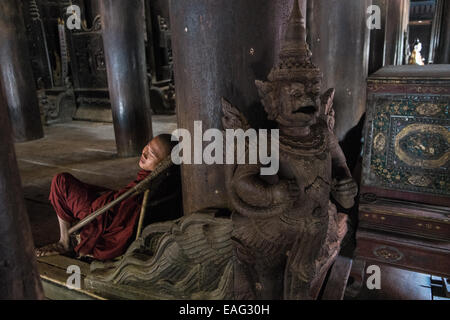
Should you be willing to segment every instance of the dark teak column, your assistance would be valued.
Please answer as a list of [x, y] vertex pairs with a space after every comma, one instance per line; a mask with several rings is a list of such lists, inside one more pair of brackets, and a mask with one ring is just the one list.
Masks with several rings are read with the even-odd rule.
[[[278, 57], [279, 39], [284, 32], [285, 23], [292, 8], [293, 0], [171, 0], [170, 14], [174, 59], [177, 105], [178, 127], [188, 129], [193, 137], [194, 121], [203, 121], [203, 131], [212, 128], [222, 129], [221, 120], [222, 115], [221, 98], [226, 98], [243, 112], [254, 127], [259, 127], [266, 117], [254, 83], [256, 79], [265, 80]], [[190, 214], [200, 209], [211, 207], [227, 207], [224, 180], [224, 166], [192, 165], [182, 165], [182, 174], [184, 210], [185, 214]]]
[[372, 29], [370, 32], [370, 40], [369, 61], [368, 74], [370, 75], [380, 69], [384, 66], [385, 41], [387, 4], [386, 4], [388, 0], [373, 0], [371, 4], [376, 5], [380, 8], [381, 19], [380, 24], [381, 29]]
[[24, 22], [22, 17], [21, 2], [16, 0], [2, 0], [0, 3], [0, 80], [4, 93], [8, 108], [4, 112], [9, 112], [9, 116], [12, 124], [14, 138], [18, 142], [26, 141], [43, 138], [43, 131], [36, 91], [36, 86], [33, 77], [32, 69], [28, 51]]
[[405, 33], [407, 30], [407, 26], [409, 19], [409, 0], [373, 0], [373, 5], [377, 5], [381, 10], [381, 29], [375, 29], [371, 30], [370, 48], [369, 57], [369, 75], [377, 71], [385, 65], [393, 65], [404, 64], [405, 54], [405, 49], [404, 45], [405, 39]]
[[334, 108], [336, 112], [336, 124], [335, 133], [339, 139], [343, 139], [350, 129], [356, 125], [365, 111], [366, 95], [366, 79], [368, 75], [369, 45], [369, 30], [366, 23], [368, 17], [367, 9], [372, 2], [371, 0], [308, 0], [307, 31], [314, 62], [320, 68], [324, 75], [323, 84], [323, 90], [330, 88], [336, 88], [336, 93], [334, 103]]
[[405, 37], [405, 33], [408, 29], [410, 0], [388, 0], [386, 3], [386, 21], [385, 32], [384, 65], [400, 65], [405, 64], [405, 49], [404, 45]]
[[450, 0], [444, 0], [443, 7], [443, 13], [441, 30], [440, 41], [439, 47], [437, 48], [435, 64], [450, 64]]
[[100, 7], [105, 57], [107, 69], [109, 89], [117, 148], [119, 156], [127, 157], [139, 155], [143, 148], [152, 137], [151, 113], [145, 54], [144, 33], [145, 28], [144, 13], [144, 5], [142, 0], [129, 0], [125, 1], [109, 0], [100, 0]]
[[43, 298], [42, 287], [36, 265], [32, 235], [26, 211], [11, 133], [11, 126], [8, 118], [6, 102], [0, 89], [0, 300], [7, 299], [37, 299]]

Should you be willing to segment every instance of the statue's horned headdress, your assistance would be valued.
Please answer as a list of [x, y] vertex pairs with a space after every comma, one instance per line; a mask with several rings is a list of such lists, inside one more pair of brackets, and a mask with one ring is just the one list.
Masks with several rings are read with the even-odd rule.
[[282, 40], [281, 45], [280, 57], [278, 65], [273, 68], [268, 77], [269, 81], [288, 81], [309, 82], [312, 80], [321, 78], [321, 73], [318, 67], [313, 64], [311, 60], [312, 55], [307, 43], [306, 42], [306, 31], [304, 25], [304, 20], [298, 4], [298, 0], [294, 0], [294, 6], [289, 19], [284, 39]]

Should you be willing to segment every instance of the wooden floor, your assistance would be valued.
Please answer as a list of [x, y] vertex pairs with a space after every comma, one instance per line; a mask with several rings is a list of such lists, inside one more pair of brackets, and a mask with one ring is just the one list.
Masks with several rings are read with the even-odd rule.
[[[40, 274], [46, 298], [50, 300], [106, 300], [106, 298], [84, 288], [84, 279], [89, 272], [90, 267], [88, 263], [76, 259], [72, 259], [64, 256], [53, 256], [51, 257], [46, 257], [38, 258], [38, 270]], [[67, 282], [70, 276], [75, 273], [68, 272], [70, 266], [77, 266], [81, 272], [80, 275], [80, 288], [69, 289]]]
[[449, 296], [448, 288], [445, 287], [443, 278], [396, 268], [386, 265], [379, 264], [381, 275], [381, 290], [374, 289], [370, 291], [367, 287], [366, 282], [369, 275], [363, 272], [371, 263], [365, 265], [364, 270], [359, 271], [364, 275], [356, 296], [350, 289], [346, 291], [345, 299], [348, 300], [448, 300]]
[[[357, 300], [450, 300], [445, 296], [449, 289], [448, 284], [441, 278], [385, 266], [381, 266], [382, 273], [381, 290], [368, 290], [365, 284], [366, 278], [364, 281], [357, 296], [353, 297], [346, 294], [344, 298], [345, 284], [337, 286], [344, 289], [341, 293], [327, 293], [328, 287], [321, 299], [327, 300], [332, 299]], [[53, 256], [49, 257], [38, 258], [38, 269], [40, 273], [46, 298], [50, 300], [106, 300], [110, 297], [104, 294], [100, 294], [86, 289], [84, 285], [84, 279], [89, 273], [90, 267], [89, 263], [76, 259], [69, 258], [64, 256]], [[80, 289], [69, 289], [67, 285], [68, 278], [72, 274], [67, 272], [69, 266], [78, 266], [81, 272], [80, 285]], [[348, 260], [342, 261], [344, 265], [350, 263]], [[333, 281], [342, 282], [339, 278]]]

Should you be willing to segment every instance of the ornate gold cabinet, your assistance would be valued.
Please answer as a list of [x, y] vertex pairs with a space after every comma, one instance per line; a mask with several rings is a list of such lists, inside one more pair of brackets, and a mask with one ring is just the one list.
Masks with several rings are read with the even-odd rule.
[[408, 66], [386, 66], [368, 79], [368, 95], [361, 191], [362, 196], [359, 208], [359, 220], [357, 256], [414, 270], [442, 275], [450, 275], [450, 65]]
[[419, 66], [411, 66], [385, 67], [368, 79], [368, 97], [363, 170], [363, 193], [371, 193], [384, 197], [408, 200], [438, 205], [450, 206], [450, 65], [434, 65], [425, 67]]

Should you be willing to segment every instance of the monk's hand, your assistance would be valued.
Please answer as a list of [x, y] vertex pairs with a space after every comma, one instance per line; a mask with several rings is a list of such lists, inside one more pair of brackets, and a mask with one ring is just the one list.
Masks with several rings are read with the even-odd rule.
[[358, 191], [358, 187], [356, 183], [352, 177], [347, 177], [339, 180], [337, 179], [333, 179], [332, 196], [343, 208], [348, 209], [352, 208], [354, 205], [354, 200], [357, 195]]
[[300, 194], [300, 189], [297, 184], [295, 180], [282, 180], [272, 187], [272, 200], [273, 204], [280, 204], [288, 202], [293, 202], [299, 198]]

